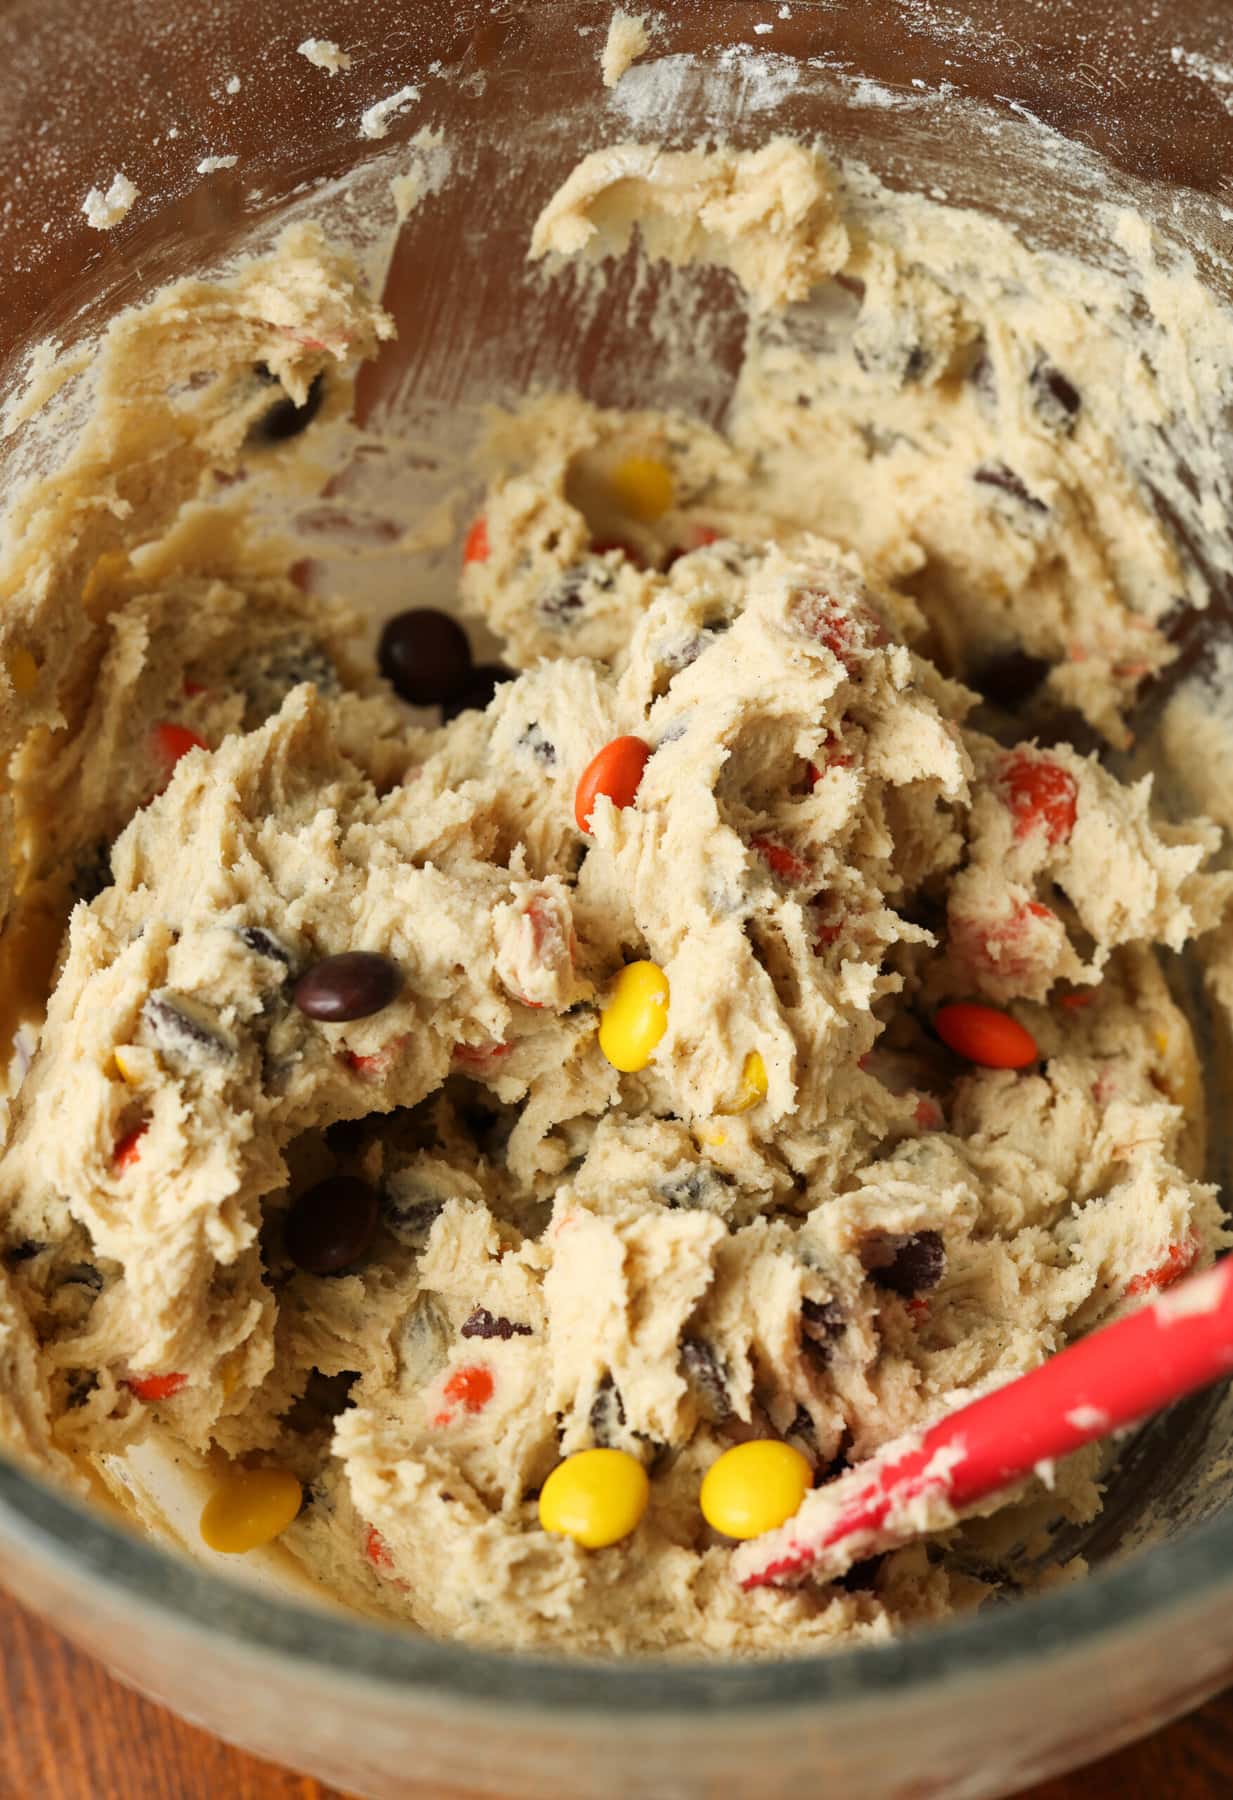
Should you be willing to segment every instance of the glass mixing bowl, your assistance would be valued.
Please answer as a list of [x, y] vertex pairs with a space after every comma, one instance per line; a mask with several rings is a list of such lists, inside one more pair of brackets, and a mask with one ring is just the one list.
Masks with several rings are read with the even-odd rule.
[[[1104, 209], [1111, 200], [1136, 206], [1166, 241], [1189, 243], [1210, 285], [1233, 298], [1231, 215], [1221, 197], [1233, 143], [1233, 23], [1200, 4], [1140, 12], [1136, 0], [1001, 0], [951, 7], [938, 0], [840, 0], [713, 4], [660, 0], [655, 52], [608, 95], [595, 66], [612, 5], [465, 0], [215, 0], [206, 8], [159, 0], [8, 0], [0, 6], [0, 141], [6, 172], [2, 387], [11, 390], [36, 340], [78, 343], [163, 282], [260, 242], [311, 193], [346, 234], [365, 236], [344, 180], [384, 182], [425, 126], [443, 131], [450, 177], [408, 217], [385, 291], [401, 335], [359, 385], [359, 415], [431, 435], [485, 401], [513, 399], [540, 382], [574, 385], [603, 403], [681, 404], [720, 422], [741, 348], [741, 309], [727, 277], [695, 270], [671, 290], [708, 320], [695, 352], [665, 363], [655, 290], [626, 258], [611, 269], [602, 309], [571, 308], [581, 278], [530, 279], [523, 258], [533, 216], [581, 153], [622, 136], [757, 143], [780, 129], [816, 136], [900, 189], [927, 189], [1010, 220], [1028, 241], [1119, 265]], [[477, 1652], [322, 1612], [215, 1576], [0, 1464], [0, 1574], [15, 1594], [140, 1688], [223, 1737], [368, 1795], [643, 1796], [981, 1796], [1008, 1792], [1144, 1732], [1209, 1695], [1233, 1673], [1233, 1398], [1223, 1391], [1193, 1400], [1142, 1432], [1121, 1458], [1109, 1506], [1081, 1546], [1096, 1568], [1091, 1578], [883, 1648], [764, 1664], [595, 1663]], [[86, 228], [82, 198], [123, 168], [142, 195], [124, 223], [104, 236]], [[446, 590], [457, 566], [455, 547], [393, 572], [390, 592]], [[408, 85], [418, 90], [379, 141], [359, 135], [361, 110]], [[337, 40], [354, 58], [347, 76], [332, 79], [296, 53], [307, 36]], [[429, 497], [443, 476], [430, 457], [401, 474]], [[0, 444], [0, 477], [11, 479], [20, 459], [12, 439]], [[203, 180], [196, 163], [222, 154], [237, 161]], [[1214, 1178], [1223, 1178], [1227, 1146], [1216, 1131]], [[1209, 621], [1228, 611], [1218, 582]], [[1208, 624], [1187, 649], [1201, 657]]]

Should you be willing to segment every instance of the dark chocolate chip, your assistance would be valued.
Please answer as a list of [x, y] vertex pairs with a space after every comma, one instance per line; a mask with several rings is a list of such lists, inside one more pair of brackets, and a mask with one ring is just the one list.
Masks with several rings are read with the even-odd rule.
[[805, 1298], [802, 1302], [802, 1330], [806, 1336], [816, 1342], [828, 1344], [844, 1334], [847, 1326], [846, 1314], [840, 1303], [834, 1300], [820, 1302]]
[[256, 926], [243, 926], [238, 928], [237, 934], [246, 947], [256, 955], [282, 965], [288, 969], [292, 967], [294, 959], [290, 950], [272, 933], [264, 928]]
[[447, 723], [466, 710], [484, 711], [489, 706], [500, 684], [516, 679], [516, 673], [499, 664], [483, 664], [476, 666], [466, 684], [457, 696], [441, 705], [442, 720]]
[[77, 863], [72, 879], [71, 892], [73, 900], [89, 903], [113, 883], [113, 876], [110, 859], [110, 846], [104, 839]]
[[66, 1375], [65, 1392], [65, 1410], [76, 1410], [84, 1404], [98, 1387], [98, 1376], [96, 1371], [79, 1369], [68, 1371]]
[[542, 730], [538, 723], [532, 722], [522, 733], [517, 740], [517, 747], [524, 750], [536, 761], [545, 768], [554, 766], [557, 759], [555, 747]]
[[102, 1290], [104, 1283], [102, 1272], [94, 1265], [84, 1261], [68, 1265], [59, 1272], [59, 1280], [62, 1285], [75, 1285], [83, 1287], [92, 1292], [96, 1293]]
[[285, 441], [303, 432], [319, 412], [324, 396], [324, 378], [319, 372], [310, 383], [304, 403], [299, 406], [288, 394], [274, 402], [253, 426], [250, 436], [255, 441], [271, 443]]
[[865, 1235], [860, 1244], [860, 1260], [874, 1285], [907, 1298], [928, 1291], [938, 1284], [945, 1270], [946, 1256], [942, 1234], [935, 1230], [928, 1229], [904, 1235], [876, 1230]]
[[279, 711], [287, 695], [299, 685], [311, 684], [323, 695], [335, 695], [341, 691], [336, 667], [328, 653], [317, 641], [298, 633], [247, 657], [227, 673], [228, 683], [241, 690], [246, 698], [245, 729], [252, 729]]
[[1031, 697], [1045, 681], [1052, 665], [1047, 659], [1034, 656], [1020, 649], [1011, 649], [994, 655], [976, 669], [970, 678], [970, 683], [991, 703], [1006, 711], [1014, 711]]
[[48, 1248], [47, 1243], [26, 1239], [5, 1248], [2, 1259], [6, 1266], [13, 1267], [29, 1261], [43, 1253]]
[[477, 1306], [460, 1328], [460, 1335], [465, 1338], [491, 1339], [498, 1338], [507, 1342], [515, 1335], [533, 1335], [532, 1328], [526, 1324], [516, 1323], [503, 1316], [496, 1316], [482, 1306]]
[[658, 1185], [658, 1191], [668, 1208], [696, 1209], [705, 1206], [714, 1185], [714, 1178], [708, 1169], [697, 1166], [683, 1174], [677, 1173], [664, 1178]]
[[351, 1176], [334, 1176], [315, 1185], [299, 1196], [288, 1213], [283, 1237], [287, 1255], [298, 1268], [318, 1276], [336, 1275], [353, 1267], [369, 1249], [377, 1229], [379, 1217], [379, 1195], [369, 1184]]
[[1029, 376], [1034, 406], [1043, 423], [1054, 431], [1071, 432], [1082, 404], [1080, 393], [1066, 375], [1042, 355], [1038, 359]]
[[596, 1445], [600, 1447], [611, 1447], [626, 1424], [626, 1414], [621, 1396], [610, 1373], [604, 1376], [596, 1392], [589, 1414], [589, 1426]]
[[973, 478], [976, 483], [992, 487], [1006, 493], [1033, 511], [1043, 514], [1049, 512], [1046, 503], [1030, 492], [1022, 478], [1002, 462], [981, 464], [974, 472]]
[[381, 1195], [382, 1214], [388, 1228], [397, 1239], [408, 1248], [419, 1251], [426, 1245], [434, 1223], [442, 1210], [444, 1203], [441, 1199], [411, 1201], [401, 1200], [395, 1192], [387, 1189]]
[[721, 1424], [731, 1416], [733, 1410], [723, 1366], [715, 1349], [705, 1340], [695, 1337], [686, 1337], [681, 1340], [680, 1360], [685, 1375], [707, 1418], [714, 1424]]
[[456, 619], [436, 608], [415, 608], [397, 614], [386, 622], [378, 644], [379, 669], [402, 699], [417, 706], [452, 702], [463, 692], [473, 673], [471, 650], [465, 631]]
[[997, 387], [996, 376], [993, 364], [986, 350], [981, 350], [972, 363], [968, 372], [968, 378], [985, 400], [995, 400]]
[[222, 1061], [233, 1055], [231, 1045], [204, 1015], [200, 1006], [169, 990], [161, 990], [148, 997], [142, 1008], [142, 1018], [160, 1052], [189, 1062]]
[[374, 952], [352, 951], [325, 957], [310, 968], [296, 981], [292, 997], [299, 1010], [314, 1019], [331, 1022], [345, 1022], [372, 1015], [389, 1005], [401, 990], [402, 980], [398, 968], [387, 958]]
[[586, 591], [588, 587], [603, 592], [611, 590], [615, 584], [615, 576], [598, 555], [586, 562], [576, 564], [565, 570], [557, 583], [538, 599], [537, 612], [546, 622], [570, 626], [587, 607]]

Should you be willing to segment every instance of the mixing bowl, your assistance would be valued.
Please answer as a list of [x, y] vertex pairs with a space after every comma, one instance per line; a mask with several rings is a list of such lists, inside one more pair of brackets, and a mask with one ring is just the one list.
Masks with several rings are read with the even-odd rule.
[[[524, 263], [535, 213], [582, 153], [625, 136], [757, 144], [781, 129], [815, 137], [899, 189], [920, 189], [1008, 220], [1028, 242], [1120, 267], [1108, 207], [1132, 205], [1165, 242], [1189, 245], [1208, 284], [1233, 300], [1233, 217], [1222, 197], [1233, 139], [1233, 24], [1198, 4], [1142, 12], [1134, 0], [851, 1], [659, 4], [654, 50], [609, 94], [596, 65], [611, 6], [499, 0], [219, 0], [191, 9], [166, 0], [9, 0], [0, 6], [0, 143], [6, 167], [2, 388], [11, 394], [35, 344], [49, 336], [70, 347], [167, 280], [266, 243], [283, 220], [306, 205], [374, 262], [393, 218], [389, 179], [414, 167], [423, 196], [402, 227], [385, 285], [400, 335], [359, 383], [358, 418], [420, 447], [348, 485], [349, 524], [305, 544], [322, 585], [355, 579], [355, 522], [393, 507], [425, 515], [454, 481], [482, 403], [514, 400], [538, 384], [576, 386], [602, 404], [678, 404], [720, 424], [740, 354], [743, 314], [735, 287], [715, 270], [647, 278], [632, 254], [595, 279], [568, 271], [546, 282]], [[1006, 1793], [1140, 1734], [1203, 1699], [1233, 1673], [1233, 1399], [1224, 1391], [1194, 1400], [1142, 1432], [1122, 1454], [1105, 1514], [1080, 1542], [1092, 1577], [886, 1647], [768, 1663], [595, 1663], [465, 1650], [303, 1605], [294, 1596], [225, 1579], [0, 1465], [0, 1574], [16, 1595], [141, 1689], [225, 1738], [366, 1795], [643, 1796], [978, 1796]], [[407, 594], [443, 599], [456, 583], [457, 545], [429, 542], [418, 557], [364, 561], [364, 596], [379, 614]], [[88, 229], [81, 201], [119, 169], [140, 191], [129, 217], [107, 234]], [[307, 37], [336, 40], [353, 58], [346, 77], [332, 78], [296, 52]], [[11, 484], [40, 453], [19, 431], [0, 443], [0, 476]], [[363, 135], [364, 109], [409, 87], [383, 138]], [[667, 322], [685, 308], [698, 325], [668, 356]], [[1223, 1178], [1228, 1149], [1216, 1106], [1212, 1178]], [[1214, 627], [1205, 623], [1186, 651], [1200, 662]], [[1211, 1021], [1204, 1042], [1215, 1071], [1223, 1041]], [[1213, 572], [1214, 622], [1228, 600]]]

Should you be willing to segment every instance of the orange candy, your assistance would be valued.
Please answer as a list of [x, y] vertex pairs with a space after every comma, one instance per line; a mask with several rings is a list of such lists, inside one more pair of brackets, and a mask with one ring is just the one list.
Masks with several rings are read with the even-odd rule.
[[465, 539], [463, 551], [463, 565], [486, 561], [491, 554], [485, 517], [480, 516], [472, 524]]
[[958, 1002], [942, 1006], [934, 1016], [934, 1028], [942, 1042], [955, 1053], [983, 1067], [1006, 1069], [1023, 1069], [1037, 1059], [1039, 1050], [1031, 1034], [1010, 1015], [992, 1007], [973, 1002]]
[[575, 798], [575, 816], [578, 827], [583, 833], [589, 833], [594, 803], [600, 795], [607, 795], [619, 810], [630, 806], [635, 799], [650, 752], [649, 746], [639, 737], [622, 735], [605, 745], [586, 767], [578, 783]]

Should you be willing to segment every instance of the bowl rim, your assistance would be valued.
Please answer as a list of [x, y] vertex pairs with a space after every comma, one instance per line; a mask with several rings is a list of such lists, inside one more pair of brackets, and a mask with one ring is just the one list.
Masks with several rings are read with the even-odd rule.
[[805, 1709], [822, 1718], [858, 1703], [909, 1693], [918, 1701], [932, 1688], [975, 1676], [1006, 1678], [1027, 1661], [1037, 1665], [1062, 1652], [1087, 1658], [1102, 1639], [1155, 1626], [1196, 1600], [1212, 1603], [1233, 1588], [1233, 1516], [1220, 1516], [1188, 1530], [1178, 1542], [1146, 1548], [1079, 1581], [881, 1643], [780, 1658], [729, 1660], [570, 1657], [480, 1648], [318, 1608], [198, 1567], [187, 1556], [140, 1537], [0, 1456], [0, 1547], [29, 1563], [42, 1562], [75, 1586], [102, 1592], [160, 1617], [169, 1632], [190, 1632], [316, 1670], [332, 1680], [382, 1686], [405, 1700], [411, 1693], [517, 1711], [528, 1718], [536, 1713], [711, 1720], [718, 1714], [771, 1716]]

